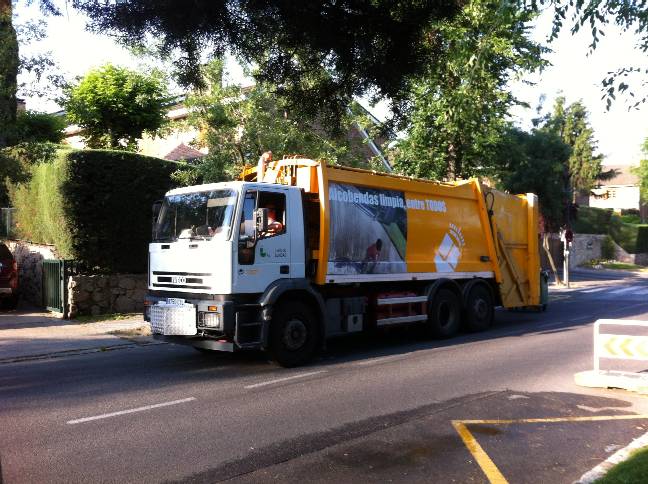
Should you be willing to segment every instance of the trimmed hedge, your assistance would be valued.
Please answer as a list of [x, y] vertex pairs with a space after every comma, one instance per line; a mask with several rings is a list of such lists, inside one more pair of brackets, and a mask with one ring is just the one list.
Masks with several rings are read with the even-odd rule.
[[577, 218], [572, 227], [574, 232], [585, 234], [608, 234], [610, 229], [610, 223], [613, 213], [613, 209], [603, 209], [591, 207], [579, 207], [577, 213]]
[[18, 231], [21, 236], [34, 242], [54, 244], [63, 257], [77, 260], [92, 272], [115, 273], [123, 272], [142, 273], [147, 271], [147, 253], [151, 230], [151, 205], [173, 186], [170, 174], [179, 167], [177, 163], [121, 151], [93, 150], [60, 151], [54, 162], [36, 165], [30, 182], [17, 187], [12, 195], [12, 200], [17, 212]]
[[618, 215], [613, 215], [610, 226], [610, 234], [617, 243], [625, 250], [629, 253], [635, 254], [648, 252], [648, 224], [630, 224], [623, 222]]
[[629, 253], [634, 254], [648, 252], [648, 224], [635, 224], [625, 223], [622, 218], [610, 209], [603, 209], [592, 207], [579, 207], [577, 219], [573, 225], [573, 229], [575, 233], [596, 234], [609, 234], [617, 244]]

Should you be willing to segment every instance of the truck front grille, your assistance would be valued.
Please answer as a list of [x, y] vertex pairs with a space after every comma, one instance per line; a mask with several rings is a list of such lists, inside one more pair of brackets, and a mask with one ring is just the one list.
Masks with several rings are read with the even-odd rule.
[[152, 287], [169, 288], [200, 289], [207, 290], [212, 287], [205, 285], [204, 277], [208, 277], [212, 275], [211, 273], [172, 272], [160, 271], [153, 271], [153, 277], [154, 275]]

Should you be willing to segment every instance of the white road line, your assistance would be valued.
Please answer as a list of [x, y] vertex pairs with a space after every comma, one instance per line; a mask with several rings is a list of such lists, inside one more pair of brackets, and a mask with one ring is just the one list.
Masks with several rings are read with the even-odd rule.
[[360, 361], [353, 364], [359, 366], [363, 366], [382, 363], [387, 361], [405, 358], [410, 353], [404, 353], [406, 354], [401, 354], [382, 357], [375, 358], [368, 360]]
[[621, 289], [616, 289], [610, 292], [610, 294], [618, 295], [627, 293], [628, 292], [634, 291], [638, 288], [635, 286], [628, 286], [630, 287], [619, 288]]
[[149, 405], [141, 407], [94, 416], [67, 421], [66, 423], [72, 425], [96, 420], [108, 418], [121, 415], [144, 411], [152, 409], [184, 403], [196, 400], [194, 396], [189, 398]]
[[583, 290], [579, 292], [586, 293], [594, 293], [606, 290], [608, 288], [606, 287], [598, 287], [598, 288]]
[[315, 375], [327, 372], [327, 370], [320, 370], [318, 371], [310, 372], [293, 375], [288, 377], [280, 378], [263, 382], [250, 385], [247, 385], [243, 388], [247, 389], [251, 389], [260, 387], [291, 380]]

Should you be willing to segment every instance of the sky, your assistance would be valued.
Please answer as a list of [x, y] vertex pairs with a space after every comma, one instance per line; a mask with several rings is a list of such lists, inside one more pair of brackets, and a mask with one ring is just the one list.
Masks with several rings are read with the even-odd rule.
[[[588, 45], [591, 40], [587, 30], [573, 37], [566, 29], [549, 47], [554, 51], [546, 57], [552, 65], [539, 74], [527, 75], [524, 79], [512, 84], [512, 90], [517, 97], [531, 105], [531, 109], [516, 108], [511, 112], [514, 122], [525, 129], [531, 128], [531, 119], [537, 116], [535, 108], [540, 98], [544, 97], [543, 112], [550, 111], [556, 97], [562, 93], [568, 104], [581, 99], [588, 110], [600, 152], [605, 155], [604, 164], [611, 165], [637, 164], [641, 157], [640, 145], [648, 135], [648, 104], [629, 111], [627, 107], [632, 98], [619, 96], [608, 112], [599, 87], [607, 72], [623, 66], [646, 65], [646, 58], [634, 46], [634, 35], [610, 27], [604, 39], [595, 51], [588, 55]], [[141, 67], [142, 61], [131, 56], [126, 49], [119, 46], [109, 37], [90, 34], [85, 29], [85, 18], [71, 10], [58, 17], [48, 19], [48, 36], [44, 41], [30, 46], [24, 50], [50, 50], [53, 58], [69, 78], [83, 75], [89, 70], [109, 62], [133, 68]], [[532, 33], [534, 40], [544, 43], [550, 31], [550, 15], [543, 14], [537, 20]], [[25, 2], [18, 2], [15, 12], [17, 23], [41, 17], [36, 5], [27, 6]], [[55, 103], [33, 98], [26, 98], [28, 109], [50, 112], [60, 109]], [[242, 70], [232, 59], [227, 68], [233, 81], [243, 80]], [[386, 115], [384, 105], [373, 109], [375, 115], [380, 118]], [[528, 86], [524, 81], [535, 83]]]

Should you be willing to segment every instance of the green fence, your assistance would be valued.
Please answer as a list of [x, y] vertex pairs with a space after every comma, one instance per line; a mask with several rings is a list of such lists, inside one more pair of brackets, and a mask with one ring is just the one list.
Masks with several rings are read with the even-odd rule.
[[78, 272], [78, 268], [75, 261], [67, 260], [49, 259], [43, 261], [42, 278], [42, 287], [43, 305], [47, 310], [62, 313], [67, 318], [67, 285], [68, 277]]
[[16, 238], [16, 228], [14, 212], [15, 214], [15, 208], [0, 208], [0, 238], [12, 239]]

